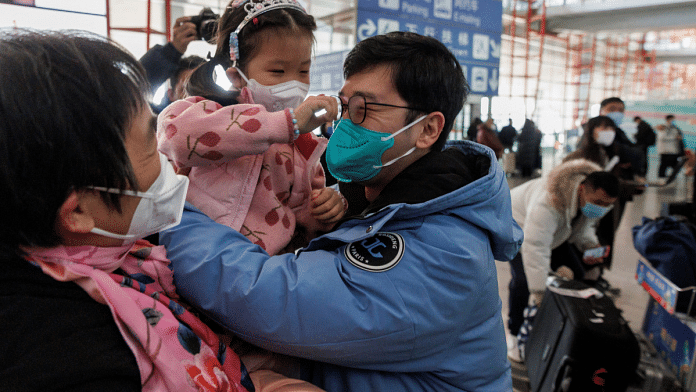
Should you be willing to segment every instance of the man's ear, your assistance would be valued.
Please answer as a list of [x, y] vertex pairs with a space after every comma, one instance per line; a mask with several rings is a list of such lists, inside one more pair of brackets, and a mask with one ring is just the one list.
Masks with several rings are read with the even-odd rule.
[[225, 72], [227, 76], [229, 81], [231, 82], [235, 89], [239, 90], [245, 86], [246, 84], [245, 82], [240, 75], [239, 71], [234, 67], [229, 67]]
[[168, 88], [167, 92], [167, 96], [170, 102], [174, 102], [178, 99], [175, 97], [175, 93], [174, 89], [170, 88]]
[[584, 201], [584, 196], [585, 184], [581, 183], [578, 188], [577, 199], [578, 197], [578, 204], [576, 205], [580, 206]]
[[57, 223], [57, 227], [60, 233], [84, 234], [89, 233], [91, 229], [95, 227], [95, 222], [89, 211], [88, 193], [72, 191], [58, 210]]
[[438, 139], [443, 129], [445, 121], [444, 115], [440, 112], [431, 112], [423, 121], [424, 128], [419, 135], [416, 143], [416, 147], [422, 149], [430, 148]]

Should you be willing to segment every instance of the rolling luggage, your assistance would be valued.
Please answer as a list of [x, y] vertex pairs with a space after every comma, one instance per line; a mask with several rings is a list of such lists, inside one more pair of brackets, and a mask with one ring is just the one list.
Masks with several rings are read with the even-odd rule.
[[572, 392], [604, 392], [625, 391], [636, 376], [636, 370], [640, 357], [640, 348], [635, 336], [610, 298], [582, 282], [554, 279], [549, 282], [525, 348], [525, 361], [528, 371], [532, 392], [553, 392], [557, 391]]
[[674, 374], [666, 365], [655, 349], [644, 336], [638, 334], [638, 339], [641, 350], [641, 357], [637, 372], [637, 377], [632, 385], [631, 384], [626, 392], [683, 392], [684, 390]]

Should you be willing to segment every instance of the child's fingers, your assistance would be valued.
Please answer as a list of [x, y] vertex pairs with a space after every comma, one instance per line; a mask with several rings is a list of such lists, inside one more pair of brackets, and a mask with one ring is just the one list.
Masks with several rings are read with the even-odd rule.
[[341, 197], [339, 193], [330, 188], [324, 188], [319, 191], [318, 195], [312, 202], [313, 207], [312, 210], [312, 214], [316, 217], [328, 213], [332, 210], [337, 206], [341, 206], [343, 205]]
[[[331, 198], [331, 194], [332, 193], [328, 192], [333, 190], [329, 188], [324, 188], [322, 189], [316, 189], [312, 191], [311, 198], [311, 205], [314, 207], [324, 203]], [[328, 189], [329, 191], [326, 190]]]
[[334, 205], [330, 203], [323, 203], [312, 208], [312, 215], [317, 219], [319, 219], [330, 212], [333, 209]]
[[334, 120], [338, 114], [338, 105], [336, 100], [334, 97], [326, 96], [314, 96], [312, 97], [308, 97], [295, 111], [295, 115], [298, 127], [301, 133], [306, 133], [318, 127], [322, 124]]
[[[326, 203], [321, 206], [314, 210], [313, 209], [313, 214], [316, 220], [328, 223], [332, 223], [336, 222], [341, 218], [343, 214], [343, 209], [342, 204], [343, 203], [339, 204]], [[322, 213], [319, 213], [319, 208], [326, 211]]]

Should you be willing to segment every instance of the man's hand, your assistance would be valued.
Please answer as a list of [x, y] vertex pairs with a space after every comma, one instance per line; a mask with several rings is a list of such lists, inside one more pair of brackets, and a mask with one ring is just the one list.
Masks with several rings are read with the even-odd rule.
[[327, 187], [322, 189], [317, 189], [312, 191], [312, 214], [319, 222], [332, 225], [341, 219], [345, 212], [345, 206], [343, 197], [333, 189]]
[[604, 258], [602, 257], [587, 257], [583, 258], [583, 260], [584, 263], [590, 265], [595, 265], [600, 264], [604, 262]]
[[196, 25], [190, 22], [190, 17], [185, 16], [177, 19], [174, 24], [172, 43], [176, 50], [183, 54], [185, 53], [189, 44], [197, 38]]

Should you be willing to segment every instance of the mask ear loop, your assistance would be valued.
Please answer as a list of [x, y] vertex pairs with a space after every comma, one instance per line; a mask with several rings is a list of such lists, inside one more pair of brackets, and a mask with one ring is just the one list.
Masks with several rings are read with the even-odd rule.
[[[394, 133], [387, 137], [382, 137], [381, 140], [386, 141], [392, 138], [410, 128], [417, 123], [423, 120], [428, 115], [424, 115], [404, 127], [400, 130]], [[373, 165], [374, 169], [386, 167], [407, 156], [414, 152], [416, 150], [416, 146], [414, 146], [404, 154], [391, 160], [384, 164], [380, 165]]]
[[386, 137], [381, 137], [381, 141], [386, 141], [394, 137], [403, 132], [422, 120], [427, 117], [427, 115], [423, 115], [412, 122], [408, 124], [398, 131]]
[[407, 156], [414, 152], [416, 149], [415, 145], [408, 151], [404, 154], [391, 160], [388, 162], [382, 165], [373, 165], [373, 168], [378, 169], [376, 168], [381, 168], [386, 167]]

